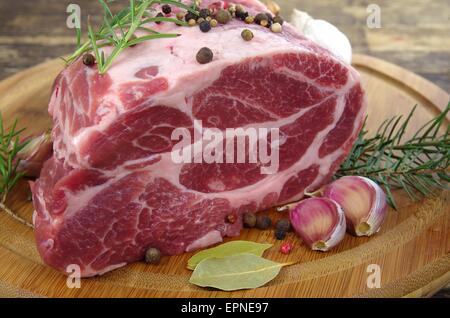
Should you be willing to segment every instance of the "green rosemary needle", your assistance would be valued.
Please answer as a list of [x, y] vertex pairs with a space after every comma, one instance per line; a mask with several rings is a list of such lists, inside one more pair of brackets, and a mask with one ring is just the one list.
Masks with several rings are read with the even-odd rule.
[[449, 169], [450, 161], [450, 138], [449, 133], [450, 127], [446, 122], [446, 117], [450, 110], [450, 102], [443, 112], [419, 129], [411, 138], [404, 140], [404, 136], [416, 108], [416, 106], [403, 121], [401, 116], [397, 116], [383, 122], [373, 137], [368, 137], [368, 131], [363, 128], [350, 154], [334, 177], [338, 178], [347, 175], [354, 175], [365, 176], [382, 185], [386, 191], [389, 204], [396, 209], [397, 207], [392, 190], [398, 188], [403, 189], [412, 200], [418, 200], [422, 197], [431, 196], [443, 189], [449, 189], [450, 173]]
[[[68, 65], [72, 63], [85, 53], [91, 52], [95, 55], [99, 74], [105, 74], [119, 55], [127, 48], [145, 41], [156, 39], [171, 38], [178, 37], [180, 34], [166, 33], [160, 33], [146, 26], [152, 22], [164, 22], [173, 23], [180, 25], [187, 26], [186, 22], [173, 18], [155, 16], [152, 12], [154, 6], [158, 4], [167, 4], [172, 5], [193, 13], [197, 14], [195, 3], [191, 6], [186, 5], [178, 1], [170, 0], [130, 0], [129, 5], [116, 14], [113, 14], [106, 0], [98, 0], [103, 9], [103, 23], [98, 30], [95, 30], [88, 18], [88, 40], [83, 44], [78, 46], [74, 53], [64, 60]], [[113, 48], [107, 57], [101, 48], [110, 47]], [[135, 38], [135, 34], [139, 30], [149, 34]], [[77, 42], [80, 42], [80, 32], [77, 28]]]
[[21, 223], [31, 227], [34, 227], [29, 223], [21, 218], [9, 209], [6, 205], [6, 200], [8, 195], [17, 184], [20, 179], [24, 176], [24, 173], [17, 171], [21, 160], [16, 157], [22, 149], [26, 146], [28, 142], [20, 142], [20, 135], [25, 129], [17, 129], [17, 120], [14, 121], [10, 129], [6, 130], [3, 123], [3, 119], [0, 112], [0, 210], [12, 217]]

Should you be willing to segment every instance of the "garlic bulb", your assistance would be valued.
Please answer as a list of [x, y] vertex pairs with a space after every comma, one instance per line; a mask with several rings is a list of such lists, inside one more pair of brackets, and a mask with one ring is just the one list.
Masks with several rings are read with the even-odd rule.
[[328, 198], [337, 202], [343, 209], [345, 214], [347, 225], [347, 230], [352, 234], [358, 236], [370, 236], [379, 231], [387, 213], [387, 202], [385, 193], [377, 184], [368, 178], [356, 176], [345, 176], [332, 183], [325, 188], [323, 195]]
[[307, 38], [330, 51], [338, 58], [345, 63], [350, 65], [352, 60], [352, 49], [351, 44], [347, 36], [343, 33], [335, 26], [328, 22], [323, 20], [313, 18], [305, 12], [295, 9], [292, 14], [290, 23]]
[[27, 177], [38, 177], [41, 169], [45, 161], [51, 157], [53, 149], [53, 144], [50, 131], [45, 132], [45, 133], [27, 138], [26, 141], [29, 143], [18, 153], [17, 158], [20, 159], [18, 170], [19, 172], [23, 172]]
[[302, 201], [291, 210], [290, 215], [291, 223], [296, 232], [302, 239], [312, 250], [327, 251], [341, 242], [345, 234], [346, 228], [344, 212], [340, 206], [335, 202], [326, 198], [311, 198]]

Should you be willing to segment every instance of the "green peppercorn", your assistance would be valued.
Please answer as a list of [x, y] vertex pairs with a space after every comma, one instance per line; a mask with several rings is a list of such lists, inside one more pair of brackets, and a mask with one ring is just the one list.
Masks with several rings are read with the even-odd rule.
[[228, 11], [232, 17], [234, 17], [236, 12], [236, 8], [235, 5], [230, 5], [230, 8], [229, 6]]
[[205, 33], [209, 32], [211, 30], [211, 26], [210, 22], [209, 22], [205, 20], [206, 21], [201, 22], [199, 26], [201, 31]]
[[166, 4], [162, 6], [162, 9], [163, 13], [168, 14], [170, 14], [172, 11], [172, 9], [170, 5]]
[[256, 226], [257, 218], [255, 214], [253, 213], [245, 213], [243, 216], [243, 221], [244, 227], [249, 228], [253, 228]]
[[181, 12], [179, 12], [176, 14], [176, 18], [181, 21], [184, 20], [185, 16], [185, 13]]
[[198, 51], [196, 58], [199, 64], [206, 64], [211, 62], [213, 59], [213, 53], [210, 48], [205, 47], [201, 49]]
[[202, 18], [206, 19], [207, 17], [211, 15], [211, 11], [209, 9], [205, 8], [206, 9], [201, 9], [199, 12], [199, 16]]
[[241, 34], [242, 38], [246, 41], [250, 41], [252, 40], [254, 36], [252, 32], [248, 29], [244, 29]]
[[259, 229], [264, 230], [268, 229], [271, 225], [272, 224], [272, 220], [267, 216], [259, 215], [257, 216], [256, 227]]
[[280, 23], [278, 24], [283, 25], [284, 21], [283, 18], [278, 15], [276, 15], [273, 19], [273, 23]]
[[269, 20], [268, 16], [264, 13], [260, 13], [255, 16], [255, 23], [257, 24], [261, 24], [262, 21], [267, 21]]
[[160, 262], [161, 256], [161, 252], [156, 248], [148, 248], [145, 255], [145, 262], [149, 264], [157, 264]]
[[250, 24], [252, 24], [254, 21], [254, 17], [252, 16], [248, 16], [247, 18], [246, 16], [245, 23]]
[[210, 22], [211, 27], [217, 27], [218, 25], [218, 21], [216, 19], [212, 19]]
[[219, 23], [223, 24], [227, 24], [231, 19], [232, 18], [230, 12], [226, 10], [221, 10], [217, 13], [216, 18], [216, 19]]
[[281, 229], [276, 229], [274, 235], [275, 233], [275, 238], [278, 240], [284, 240], [286, 237], [286, 231], [280, 230]]
[[83, 61], [84, 65], [89, 66], [90, 66], [94, 65], [96, 61], [94, 55], [93, 55], [89, 53], [85, 53], [83, 57]]
[[282, 32], [282, 28], [281, 24], [277, 23], [275, 23], [270, 27], [272, 32], [276, 33], [280, 33]]
[[291, 224], [289, 219], [285, 218], [281, 219], [276, 223], [276, 229], [281, 230], [287, 232], [289, 232], [291, 229]]
[[235, 8], [236, 12], [236, 13], [241, 12], [245, 12], [245, 9], [242, 5], [238, 4], [238, 6], [237, 4]]
[[[164, 17], [164, 14], [160, 12], [155, 16], [158, 18]], [[161, 21], [157, 21], [154, 23], [158, 24], [161, 24]]]
[[197, 23], [195, 19], [191, 19], [188, 21], [188, 25], [191, 26], [195, 26]]

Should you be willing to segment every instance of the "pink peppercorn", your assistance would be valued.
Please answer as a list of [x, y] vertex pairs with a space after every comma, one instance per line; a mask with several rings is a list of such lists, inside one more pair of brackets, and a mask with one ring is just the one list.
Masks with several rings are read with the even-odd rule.
[[280, 247], [280, 252], [283, 254], [289, 254], [291, 251], [293, 247], [293, 246], [290, 242], [287, 242], [283, 243]]

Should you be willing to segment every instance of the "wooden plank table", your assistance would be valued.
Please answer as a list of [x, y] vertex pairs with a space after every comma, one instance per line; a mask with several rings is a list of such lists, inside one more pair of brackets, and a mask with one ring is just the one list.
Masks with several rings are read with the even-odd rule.
[[[449, 17], [450, 13], [448, 0], [379, 0], [375, 2], [381, 7], [381, 29], [369, 29], [366, 24], [367, 15], [366, 8], [370, 1], [360, 0], [278, 0], [284, 17], [288, 18], [293, 8], [298, 8], [308, 12], [314, 17], [327, 20], [336, 25], [350, 37], [355, 52], [375, 56], [396, 64], [425, 77], [445, 90], [450, 91], [450, 28]], [[42, 62], [71, 52], [74, 48], [74, 32], [66, 27], [66, 6], [71, 2], [79, 4], [82, 11], [82, 22], [84, 27], [88, 14], [98, 19], [100, 10], [97, 1], [87, 0], [68, 1], [54, 0], [36, 0], [32, 1], [22, 0], [0, 0], [0, 79]]]
[[[408, 69], [430, 80], [448, 92], [450, 88], [450, 31], [448, 0], [416, 0], [400, 1], [380, 0], [376, 2], [381, 7], [381, 17], [382, 29], [369, 29], [366, 24], [368, 2], [363, 0], [278, 0], [284, 16], [288, 17], [294, 7], [308, 12], [314, 17], [327, 20], [336, 25], [350, 37], [355, 52], [379, 57]], [[33, 1], [21, 0], [0, 0], [0, 80], [36, 64], [71, 52], [74, 47], [74, 32], [66, 27], [65, 21], [67, 17], [66, 8], [70, 1], [52, 0], [37, 0]], [[76, 0], [82, 10], [82, 18], [84, 26], [88, 15], [94, 15], [98, 21], [100, 9], [96, 1], [88, 0]], [[450, 286], [438, 295], [449, 298]]]

